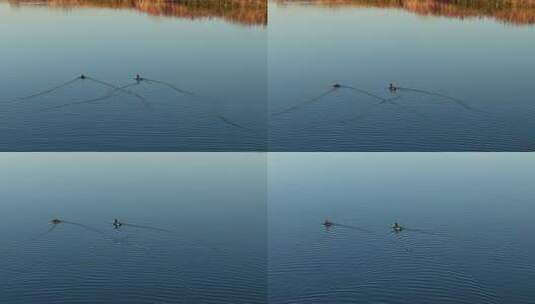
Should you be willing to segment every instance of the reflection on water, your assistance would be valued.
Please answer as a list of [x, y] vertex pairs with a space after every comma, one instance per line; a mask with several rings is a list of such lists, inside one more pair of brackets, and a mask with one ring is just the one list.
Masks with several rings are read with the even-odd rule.
[[89, 8], [133, 9], [143, 12], [152, 16], [162, 16], [195, 19], [202, 18], [222, 18], [231, 22], [247, 25], [267, 25], [267, 0], [155, 0], [103, 0], [105, 1], [96, 0], [9, 0], [10, 4], [17, 7], [22, 6], [46, 6], [52, 8], [66, 9]]
[[[102, 85], [111, 89], [110, 91], [102, 96], [85, 100], [80, 100], [47, 107], [40, 109], [39, 112], [54, 110], [72, 106], [102, 102], [115, 97], [118, 94], [126, 94], [134, 97], [141, 101], [146, 108], [151, 109], [151, 103], [143, 96], [130, 90], [131, 87], [140, 85], [143, 82], [151, 84], [162, 85], [174, 91], [182, 96], [197, 97], [198, 94], [181, 89], [170, 83], [163, 81], [146, 78], [142, 78], [139, 74], [134, 78], [135, 82], [131, 84], [121, 86], [117, 86], [105, 81], [101, 80], [82, 74], [82, 75], [46, 90], [25, 96], [6, 101], [7, 104], [23, 102], [48, 95], [74, 84], [78, 81], [91, 81], [97, 84]], [[213, 113], [213, 118], [220, 120], [229, 125], [244, 130], [253, 132], [255, 131], [232, 121], [219, 113]], [[195, 98], [195, 101], [203, 102], [202, 98]]]
[[[359, 153], [271, 153], [269, 157], [268, 250], [269, 303], [390, 303], [395, 304], [418, 303], [467, 304], [532, 303], [535, 296], [532, 283], [535, 278], [535, 242], [532, 236], [535, 226], [532, 218], [534, 189], [527, 185], [535, 176], [530, 167], [535, 164], [535, 155], [478, 153]], [[398, 232], [391, 229], [395, 221], [405, 228]], [[329, 219], [333, 224], [325, 228], [324, 219]]]
[[265, 155], [255, 153], [177, 153], [40, 153], [5, 153], [0, 156], [0, 189], [2, 193], [0, 231], [0, 303], [182, 303], [259, 304], [266, 303], [267, 234], [266, 229], [266, 176]]
[[348, 7], [346, 6], [361, 7], [393, 8], [406, 10], [421, 15], [441, 16], [460, 19], [478, 17], [490, 17], [508, 23], [520, 25], [525, 24], [535, 24], [535, 1], [531, 0], [499, 0], [495, 1], [481, 0], [470, 0], [466, 1], [450, 0], [276, 0], [282, 4], [295, 4], [318, 5], [333, 7]]
[[[495, 1], [273, 1], [269, 7], [268, 47], [270, 128], [269, 145], [271, 151], [531, 151], [535, 149], [535, 110], [530, 72], [535, 66], [531, 50], [535, 48], [533, 19], [535, 2]], [[389, 8], [402, 8], [429, 13], [427, 18], [398, 9]], [[471, 16], [492, 16], [496, 18], [460, 18]], [[521, 22], [526, 26], [510, 26]], [[458, 18], [442, 18], [438, 15]]]
[[[4, 26], [0, 27], [3, 43], [0, 49], [0, 64], [7, 72], [0, 75], [0, 150], [5, 151], [251, 151], [266, 150], [267, 71], [266, 56], [266, 3], [262, 1], [62, 1], [13, 2], [0, 1], [0, 18]], [[166, 13], [185, 18], [156, 18], [138, 13], [137, 9]], [[93, 7], [89, 9], [74, 9], [77, 7]]]

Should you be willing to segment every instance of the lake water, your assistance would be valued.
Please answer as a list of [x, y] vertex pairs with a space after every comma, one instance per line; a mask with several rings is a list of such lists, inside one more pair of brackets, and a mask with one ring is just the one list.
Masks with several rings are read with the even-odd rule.
[[[266, 149], [267, 102], [267, 5], [265, 1], [226, 0], [229, 4], [221, 7], [215, 0], [200, 3], [179, 1], [42, 1], [13, 0], [0, 2], [1, 37], [0, 52], [0, 135], [0, 151], [242, 151]], [[56, 90], [46, 92], [82, 74], [92, 78], [76, 81]], [[160, 82], [142, 81], [136, 86], [135, 75]], [[108, 85], [118, 87], [133, 84], [125, 90], [118, 90]], [[25, 98], [41, 92], [46, 94]]]
[[[533, 151], [535, 147], [535, 109], [532, 74], [535, 69], [535, 3], [531, 1], [497, 1], [455, 1], [459, 4], [430, 0], [396, 1], [338, 0], [278, 1], [269, 2], [268, 51], [270, 120], [270, 151]], [[388, 89], [390, 82], [396, 86], [414, 90], [399, 90], [392, 94]], [[337, 83], [344, 86], [317, 100]], [[377, 96], [365, 95], [361, 89]]]
[[[2, 193], [0, 230], [0, 303], [347, 303], [494, 303], [533, 303], [535, 274], [533, 206], [535, 155], [508, 153], [431, 153], [185, 153], [5, 153], [0, 156], [0, 189]], [[406, 229], [396, 234], [390, 227], [397, 221]], [[112, 224], [114, 217], [125, 224], [116, 230]], [[327, 229], [321, 224], [327, 218], [335, 224]], [[65, 221], [55, 225], [49, 223], [54, 217]]]
[[[269, 188], [268, 212], [269, 266], [269, 303], [461, 303], [533, 303], [535, 296], [533, 285], [535, 278], [535, 242], [532, 234], [535, 228], [533, 220], [535, 190], [531, 184], [534, 178], [535, 154], [463, 153], [459, 154], [339, 153], [275, 153], [268, 156]], [[396, 221], [406, 228], [396, 234], [390, 227]], [[336, 225], [326, 229], [322, 224], [326, 217]]]
[[[266, 157], [262, 154], [159, 154], [113, 153], [109, 154], [71, 153], [36, 154], [30, 153], [0, 154], [1, 219], [0, 224], [0, 303], [265, 303], [267, 289], [266, 174]], [[112, 224], [114, 217], [127, 224], [116, 230]], [[48, 222], [55, 217], [67, 221], [54, 226]]]
[[[411, 1], [322, 0], [302, 1], [269, 1], [225, 0], [228, 5], [219, 5], [217, 1], [198, 2], [194, 1], [44, 1], [13, 0], [0, 2], [1, 34], [0, 61], [4, 72], [0, 77], [0, 151], [441, 151], [535, 151], [535, 109], [531, 76], [535, 63], [532, 54], [535, 47], [535, 2], [523, 1], [511, 6], [504, 2], [463, 1], [460, 5], [431, 0]], [[389, 83], [402, 89], [389, 92]], [[133, 79], [138, 73], [144, 80], [138, 83]], [[90, 78], [75, 80], [82, 73]], [[332, 91], [334, 83], [342, 86]]]

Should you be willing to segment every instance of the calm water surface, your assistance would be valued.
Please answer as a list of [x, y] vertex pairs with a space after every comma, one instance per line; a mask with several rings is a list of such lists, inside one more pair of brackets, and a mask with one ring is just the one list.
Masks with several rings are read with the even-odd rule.
[[[42, 2], [15, 0], [0, 2], [1, 29], [0, 62], [3, 71], [0, 80], [0, 151], [221, 151], [266, 150], [267, 47], [266, 30], [267, 14], [265, 1], [227, 0], [237, 5], [223, 8], [212, 5], [192, 6], [179, 1], [52, 1]], [[76, 81], [51, 92], [46, 91], [83, 74], [93, 78]], [[134, 80], [136, 73], [147, 79], [162, 81], [167, 84], [143, 81], [138, 86]], [[109, 84], [116, 86], [131, 85], [127, 92], [112, 88]], [[44, 91], [47, 93], [32, 98], [18, 99]], [[193, 96], [178, 90], [192, 92]], [[95, 100], [107, 96], [111, 98]]]
[[[524, 154], [338, 154], [321, 153], [317, 154], [270, 154], [269, 159], [269, 233], [269, 303], [285, 303], [533, 303], [535, 296], [533, 285], [535, 278], [535, 242], [532, 234], [535, 228], [533, 221], [535, 191], [531, 185], [534, 177], [535, 156]], [[407, 228], [399, 233], [391, 232], [391, 226], [396, 220]], [[327, 229], [321, 224], [327, 216], [336, 225]]]
[[[78, 154], [60, 153], [56, 154], [0, 154], [0, 189], [2, 193], [0, 230], [0, 303], [266, 303], [267, 234], [266, 229], [266, 158], [261, 154]], [[130, 225], [115, 231], [112, 224], [114, 217]], [[68, 221], [54, 227], [48, 222], [55, 217]]]
[[[457, 5], [442, 1], [425, 0], [419, 1], [343, 1], [271, 1], [269, 7], [268, 49], [270, 121], [270, 151], [529, 151], [535, 150], [535, 109], [532, 72], [535, 68], [535, 2], [525, 8], [511, 9], [494, 1], [459, 1]], [[399, 90], [393, 94], [387, 89], [390, 83], [400, 87], [426, 91]], [[343, 87], [330, 92], [334, 83], [354, 88]], [[367, 95], [357, 90], [364, 90], [376, 96]], [[397, 98], [393, 101], [384, 101], [390, 98]]]

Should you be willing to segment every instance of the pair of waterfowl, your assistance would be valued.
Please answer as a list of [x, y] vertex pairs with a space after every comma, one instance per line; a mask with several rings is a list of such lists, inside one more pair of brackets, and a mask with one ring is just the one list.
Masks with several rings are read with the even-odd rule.
[[[140, 82], [144, 80], [144, 78], [142, 78], [138, 73], [134, 79], [138, 82]], [[81, 80], [87, 79], [87, 75], [86, 77], [85, 74], [81, 74], [79, 77], [79, 79], [83, 79]]]
[[[390, 91], [393, 92], [397, 91], [399, 88], [395, 86], [391, 83], [390, 83], [388, 88], [389, 88]], [[337, 83], [333, 85], [333, 88], [337, 89], [342, 87], [342, 85]], [[137, 78], [136, 79], [137, 81]]]
[[[113, 223], [112, 224], [115, 228], [116, 230], [124, 224], [117, 219], [114, 219]], [[55, 218], [51, 220], [50, 223], [56, 225], [62, 223], [63, 221], [57, 218]]]
[[[399, 232], [403, 230], [404, 229], [400, 224], [396, 222], [392, 227], [393, 230], [397, 232]], [[330, 227], [334, 225], [335, 224], [327, 219], [326, 218], [322, 226], [329, 227]]]

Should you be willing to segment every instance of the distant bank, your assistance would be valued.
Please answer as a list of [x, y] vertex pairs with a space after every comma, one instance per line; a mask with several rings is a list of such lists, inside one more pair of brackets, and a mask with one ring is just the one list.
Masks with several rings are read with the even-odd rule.
[[134, 9], [153, 16], [162, 16], [193, 19], [202, 18], [222, 18], [230, 22], [247, 25], [267, 25], [267, 0], [46, 0], [42, 1], [26, 0], [9, 0], [10, 5], [15, 6], [46, 6], [50, 8], [66, 9], [83, 8]]
[[370, 7], [403, 9], [421, 15], [441, 16], [460, 19], [471, 18], [480, 18], [484, 17], [493, 18], [500, 21], [519, 25], [526, 24], [535, 24], [535, 0], [495, 0], [491, 1], [487, 0], [275, 0], [280, 4], [296, 4], [319, 5], [332, 7], [341, 6]]

